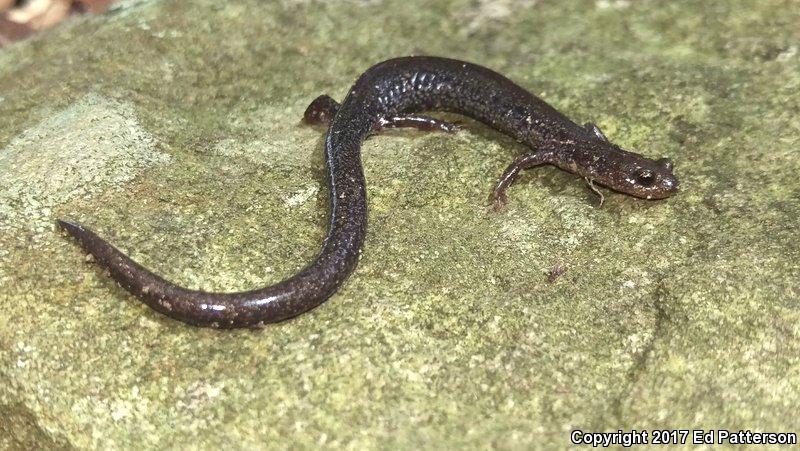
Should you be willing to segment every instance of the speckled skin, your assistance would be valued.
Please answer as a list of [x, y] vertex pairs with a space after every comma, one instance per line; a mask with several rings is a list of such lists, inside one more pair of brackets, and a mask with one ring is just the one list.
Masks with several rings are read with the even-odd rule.
[[542, 164], [552, 164], [610, 188], [641, 198], [656, 199], [667, 197], [678, 189], [669, 160], [651, 160], [610, 143], [594, 125], [577, 125], [547, 104], [506, 78], [486, 68], [461, 61], [434, 57], [403, 57], [379, 63], [360, 76], [340, 106], [326, 95], [312, 102], [305, 116], [307, 122], [331, 123], [325, 141], [325, 155], [330, 196], [330, 223], [320, 254], [302, 271], [274, 285], [257, 290], [234, 293], [213, 293], [185, 289], [169, 282], [139, 265], [91, 231], [76, 223], [59, 220], [58, 225], [75, 238], [123, 287], [159, 312], [192, 325], [220, 328], [258, 327], [292, 317], [316, 307], [332, 295], [356, 267], [366, 233], [367, 215], [366, 191], [360, 156], [361, 143], [370, 134], [389, 126], [408, 126], [429, 130], [453, 131], [456, 126], [412, 113], [429, 110], [456, 112], [474, 118], [530, 147], [533, 151], [520, 157], [507, 168], [493, 194], [496, 203], [505, 203], [505, 191], [522, 169]]

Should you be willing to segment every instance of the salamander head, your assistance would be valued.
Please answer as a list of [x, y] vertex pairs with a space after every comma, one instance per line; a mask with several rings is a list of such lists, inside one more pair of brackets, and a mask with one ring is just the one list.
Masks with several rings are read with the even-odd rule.
[[664, 158], [653, 160], [636, 153], [625, 150], [610, 142], [603, 132], [594, 123], [586, 123], [582, 130], [590, 137], [586, 140], [579, 140], [573, 155], [573, 171], [579, 173], [588, 179], [620, 192], [637, 197], [647, 199], [661, 199], [666, 198], [677, 192], [679, 183], [673, 172], [673, 165], [671, 160]]
[[670, 196], [677, 192], [679, 183], [673, 172], [673, 165], [670, 159], [664, 158], [654, 160], [619, 149], [620, 153], [612, 156], [612, 160], [617, 160], [611, 165], [611, 170], [604, 174], [595, 174], [594, 179], [598, 182], [615, 190], [644, 199], [662, 199]]
[[678, 190], [679, 183], [676, 177], [673, 173], [673, 162], [665, 157], [655, 161], [647, 159], [636, 164], [628, 174], [626, 181], [632, 188], [634, 195], [648, 199], [662, 199], [670, 196]]

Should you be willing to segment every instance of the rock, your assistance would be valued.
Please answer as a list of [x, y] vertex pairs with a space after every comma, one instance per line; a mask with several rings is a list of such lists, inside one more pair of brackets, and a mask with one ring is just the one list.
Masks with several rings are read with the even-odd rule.
[[[800, 242], [797, 237], [800, 196], [799, 56], [792, 35], [800, 10], [777, 10], [770, 2], [594, 2], [297, 2], [123, 1], [105, 15], [83, 18], [5, 48], [0, 55], [0, 384], [0, 446], [11, 448], [221, 448], [564, 448], [572, 430], [599, 431], [738, 427], [764, 431], [796, 431], [800, 357]], [[186, 326], [151, 311], [115, 284], [52, 226], [59, 216], [82, 221], [159, 274], [189, 287], [225, 291], [248, 289], [275, 282], [302, 268], [317, 252], [325, 229], [327, 196], [321, 151], [324, 130], [299, 124], [305, 105], [322, 92], [340, 100], [358, 74], [381, 59], [408, 54], [446, 55], [481, 63], [509, 76], [578, 122], [595, 121], [611, 140], [652, 157], [670, 156], [683, 190], [667, 201], [647, 202], [608, 192], [602, 209], [583, 181], [553, 168], [530, 169], [510, 191], [507, 211], [492, 214], [484, 203], [497, 176], [522, 147], [469, 120], [457, 135], [394, 131], [368, 139], [363, 148], [370, 203], [370, 232], [358, 270], [329, 302], [301, 317], [257, 331], [213, 331]], [[567, 271], [550, 284], [547, 274], [558, 265]]]

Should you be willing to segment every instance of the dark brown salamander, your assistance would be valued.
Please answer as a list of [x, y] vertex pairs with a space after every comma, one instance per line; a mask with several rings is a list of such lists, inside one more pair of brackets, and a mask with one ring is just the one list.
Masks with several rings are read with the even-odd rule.
[[532, 151], [517, 158], [504, 172], [492, 195], [498, 205], [506, 202], [505, 192], [523, 169], [544, 164], [550, 164], [620, 192], [646, 199], [663, 199], [676, 192], [678, 185], [669, 159], [652, 160], [613, 145], [594, 124], [578, 125], [535, 96], [503, 76], [487, 68], [457, 60], [434, 57], [403, 57], [389, 60], [375, 65], [358, 78], [341, 105], [324, 95], [313, 101], [305, 113], [305, 122], [330, 124], [325, 141], [325, 155], [330, 196], [330, 216], [328, 230], [320, 254], [302, 271], [274, 285], [256, 290], [234, 293], [212, 293], [182, 288], [148, 271], [88, 229], [76, 223], [58, 220], [58, 225], [75, 238], [123, 287], [159, 312], [192, 325], [223, 328], [256, 327], [290, 318], [318, 306], [336, 291], [355, 268], [365, 239], [367, 220], [367, 205], [365, 183], [360, 156], [361, 143], [369, 135], [387, 127], [413, 127], [425, 130], [455, 131], [455, 125], [413, 113], [433, 110], [453, 112], [474, 118], [530, 147]]

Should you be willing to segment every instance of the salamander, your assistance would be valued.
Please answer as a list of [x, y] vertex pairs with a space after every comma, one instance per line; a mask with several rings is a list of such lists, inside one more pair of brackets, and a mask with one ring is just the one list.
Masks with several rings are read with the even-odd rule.
[[439, 57], [413, 56], [391, 59], [374, 65], [360, 76], [340, 104], [325, 94], [312, 101], [304, 115], [305, 123], [328, 125], [324, 146], [330, 211], [328, 228], [319, 255], [301, 271], [273, 285], [249, 291], [230, 293], [216, 293], [187, 289], [172, 283], [144, 268], [89, 229], [75, 222], [58, 220], [58, 226], [72, 236], [124, 288], [158, 312], [192, 325], [220, 328], [260, 327], [296, 316], [319, 305], [335, 293], [356, 267], [367, 233], [367, 207], [366, 184], [361, 161], [361, 143], [370, 135], [390, 127], [411, 127], [428, 131], [454, 132], [460, 128], [453, 123], [419, 114], [428, 111], [452, 112], [473, 118], [527, 146], [530, 150], [517, 158], [505, 169], [490, 196], [497, 207], [507, 203], [506, 191], [524, 169], [549, 164], [619, 192], [645, 199], [663, 199], [675, 193], [679, 187], [671, 161], [665, 158], [654, 160], [623, 149], [611, 142], [595, 124], [579, 125], [537, 97], [500, 74], [480, 65]]

